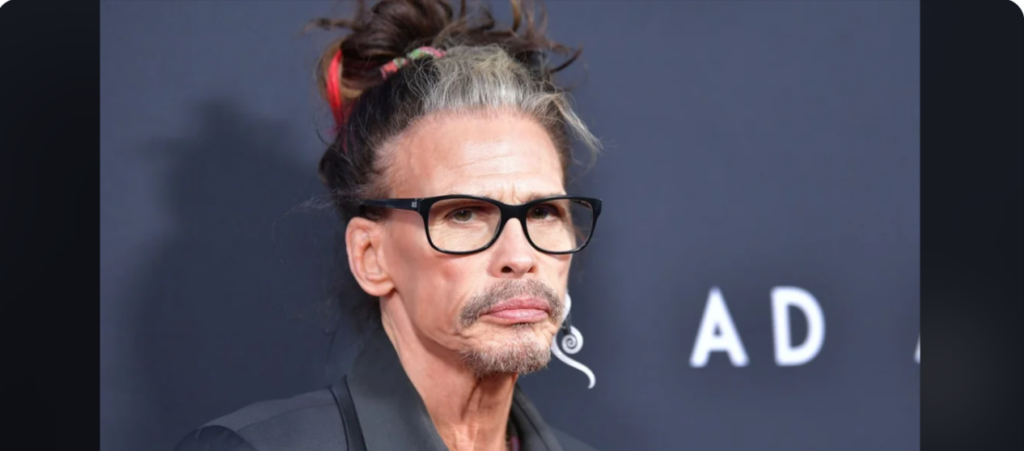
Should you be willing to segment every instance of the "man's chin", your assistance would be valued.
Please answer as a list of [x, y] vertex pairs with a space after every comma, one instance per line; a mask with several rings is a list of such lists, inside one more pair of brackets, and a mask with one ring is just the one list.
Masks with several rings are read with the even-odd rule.
[[514, 373], [523, 374], [530, 373], [544, 368], [550, 360], [550, 340], [544, 340], [541, 330], [535, 330], [534, 323], [528, 323], [504, 326], [500, 326], [506, 330], [494, 332], [496, 336], [489, 337], [484, 342], [471, 345], [460, 351], [460, 356], [465, 364], [476, 373], [478, 377], [482, 377], [499, 374], [510, 374]]
[[485, 323], [480, 334], [481, 342], [493, 347], [515, 346], [524, 342], [531, 342], [542, 347], [549, 347], [558, 329], [549, 322], [506, 324]]

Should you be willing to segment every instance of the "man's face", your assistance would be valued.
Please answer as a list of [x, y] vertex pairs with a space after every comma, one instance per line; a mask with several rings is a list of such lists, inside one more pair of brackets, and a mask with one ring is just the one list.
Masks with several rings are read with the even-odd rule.
[[[416, 336], [455, 352], [479, 375], [498, 373], [524, 373], [544, 367], [550, 358], [549, 347], [561, 321], [571, 255], [549, 255], [531, 247], [518, 220], [510, 219], [495, 243], [484, 251], [467, 255], [452, 255], [439, 252], [428, 244], [422, 218], [416, 212], [393, 210], [383, 225], [382, 253], [397, 294], [389, 302], [399, 301]], [[537, 198], [564, 193], [562, 169], [555, 146], [546, 131], [534, 120], [510, 113], [436, 114], [415, 124], [387, 148], [392, 158], [387, 175], [394, 198], [418, 198], [454, 194], [467, 194], [491, 198], [514, 206]], [[501, 311], [509, 302], [542, 302], [544, 310], [523, 308]]]

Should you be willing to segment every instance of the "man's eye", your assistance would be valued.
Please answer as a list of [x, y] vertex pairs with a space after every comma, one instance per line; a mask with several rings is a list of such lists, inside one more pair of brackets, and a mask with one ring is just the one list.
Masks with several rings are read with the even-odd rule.
[[459, 222], [467, 222], [473, 219], [474, 216], [474, 212], [470, 210], [465, 209], [461, 210], [453, 211], [452, 218]]
[[556, 212], [552, 208], [548, 206], [542, 206], [534, 208], [531, 212], [530, 217], [533, 219], [547, 219], [553, 216], [556, 216]]

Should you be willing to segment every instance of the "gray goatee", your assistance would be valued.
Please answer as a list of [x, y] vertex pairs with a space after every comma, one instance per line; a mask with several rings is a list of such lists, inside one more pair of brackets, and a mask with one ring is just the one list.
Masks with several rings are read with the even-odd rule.
[[[544, 368], [550, 360], [550, 343], [541, 343], [533, 332], [534, 324], [515, 324], [508, 327], [508, 331], [502, 334], [509, 337], [493, 345], [489, 344], [460, 350], [459, 355], [464, 364], [480, 378], [498, 374], [527, 374]], [[458, 319], [460, 328], [467, 328], [476, 323], [481, 315], [501, 302], [515, 297], [528, 296], [547, 301], [550, 307], [550, 321], [559, 325], [564, 309], [564, 300], [560, 299], [555, 291], [538, 280], [509, 280], [504, 281], [473, 297], [461, 311]]]

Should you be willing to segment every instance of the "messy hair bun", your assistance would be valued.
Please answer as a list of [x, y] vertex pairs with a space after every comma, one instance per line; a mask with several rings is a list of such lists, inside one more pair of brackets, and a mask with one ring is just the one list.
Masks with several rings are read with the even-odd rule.
[[[512, 25], [507, 28], [501, 28], [485, 4], [472, 11], [467, 8], [466, 0], [460, 0], [458, 15], [447, 0], [382, 0], [369, 9], [365, 0], [358, 0], [356, 12], [352, 18], [331, 19], [325, 18], [316, 19], [309, 25], [327, 30], [348, 29], [351, 33], [329, 44], [319, 61], [317, 82], [322, 95], [327, 98], [327, 84], [331, 64], [340, 48], [342, 102], [347, 108], [366, 90], [382, 83], [381, 67], [393, 59], [400, 57], [421, 46], [430, 46], [443, 49], [459, 46], [478, 46], [497, 45], [518, 62], [533, 71], [538, 78], [545, 79], [571, 64], [581, 54], [582, 48], [574, 49], [552, 41], [545, 36], [546, 19], [542, 14], [540, 18], [521, 0], [510, 0], [512, 11]], [[546, 67], [546, 53], [567, 56], [566, 60], [556, 67]]]

